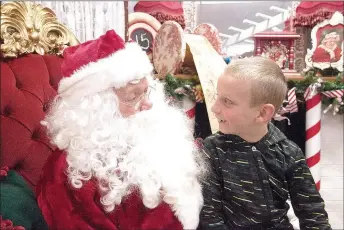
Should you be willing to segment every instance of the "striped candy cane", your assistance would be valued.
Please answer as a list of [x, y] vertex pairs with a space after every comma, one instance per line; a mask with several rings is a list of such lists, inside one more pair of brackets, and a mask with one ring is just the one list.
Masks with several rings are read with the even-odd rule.
[[285, 109], [289, 112], [292, 113], [298, 112], [298, 108], [296, 94], [296, 87], [293, 88], [288, 91], [288, 104]]
[[322, 92], [322, 94], [329, 98], [336, 98], [334, 99], [338, 102], [336, 103], [330, 104], [324, 111], [324, 113], [327, 113], [333, 106], [333, 115], [334, 115], [339, 111], [339, 107], [344, 104], [342, 98], [344, 95], [344, 89], [340, 89], [342, 90], [335, 90]]
[[278, 112], [275, 115], [273, 119], [278, 121], [287, 120], [289, 125], [291, 124], [289, 118], [284, 116], [283, 115], [283, 114], [288, 113], [293, 113], [298, 112], [298, 108], [296, 94], [296, 87], [295, 87], [291, 89], [290, 89], [287, 94], [288, 102], [287, 100], [288, 104], [284, 107], [282, 106]]
[[308, 87], [304, 95], [306, 103], [306, 150], [305, 148], [306, 154], [306, 162], [310, 169], [312, 175], [316, 184], [317, 189], [320, 190], [321, 167], [320, 163], [321, 141], [321, 95], [318, 91], [319, 83], [315, 83]]
[[344, 93], [344, 89], [340, 89], [342, 90], [336, 90], [326, 91], [322, 92], [322, 94], [330, 98], [339, 98], [343, 97]]

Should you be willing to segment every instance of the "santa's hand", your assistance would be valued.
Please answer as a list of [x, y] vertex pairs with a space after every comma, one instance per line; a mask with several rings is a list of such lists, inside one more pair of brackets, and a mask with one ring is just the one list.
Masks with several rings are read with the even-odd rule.
[[335, 54], [334, 51], [330, 50], [328, 52], [330, 56], [330, 59], [334, 59], [335, 58]]

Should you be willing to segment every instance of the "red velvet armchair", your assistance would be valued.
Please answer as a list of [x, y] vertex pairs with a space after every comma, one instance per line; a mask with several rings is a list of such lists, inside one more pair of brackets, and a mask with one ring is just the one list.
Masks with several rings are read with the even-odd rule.
[[1, 166], [8, 166], [9, 169], [13, 169], [23, 177], [33, 189], [39, 178], [42, 166], [55, 147], [50, 144], [40, 124], [40, 122], [44, 117], [49, 105], [49, 101], [56, 95], [56, 88], [61, 76], [60, 67], [62, 58], [54, 55], [46, 55], [30, 54], [19, 58], [1, 61], [1, 137]]
[[57, 86], [62, 76], [60, 68], [63, 59], [60, 54], [65, 46], [78, 44], [77, 40], [68, 29], [57, 21], [54, 13], [49, 9], [30, 2], [9, 2], [1, 4], [1, 146], [0, 169], [1, 195], [1, 211], [0, 215], [1, 229], [15, 229], [15, 226], [22, 226], [27, 229], [43, 229], [45, 226], [36, 202], [34, 192], [36, 184], [39, 179], [42, 167], [48, 157], [55, 148], [49, 141], [40, 123], [49, 108], [49, 104], [56, 95]]

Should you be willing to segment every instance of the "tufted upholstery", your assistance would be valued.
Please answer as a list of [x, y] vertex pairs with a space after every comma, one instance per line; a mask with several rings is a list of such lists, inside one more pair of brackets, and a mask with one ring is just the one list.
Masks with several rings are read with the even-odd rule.
[[34, 188], [38, 180], [44, 163], [55, 147], [51, 145], [40, 122], [43, 119], [48, 108], [49, 102], [55, 97], [58, 84], [61, 78], [61, 69], [62, 57], [50, 55], [41, 56], [36, 54], [30, 54], [19, 58], [7, 60], [1, 60], [1, 152], [0, 167], [7, 166], [17, 172]]

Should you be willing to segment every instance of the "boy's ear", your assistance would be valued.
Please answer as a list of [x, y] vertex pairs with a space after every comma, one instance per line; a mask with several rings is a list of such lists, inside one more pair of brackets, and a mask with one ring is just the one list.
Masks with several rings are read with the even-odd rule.
[[275, 113], [275, 107], [271, 104], [265, 104], [263, 105], [262, 105], [258, 116], [257, 119], [260, 122], [264, 123], [268, 123], [273, 117]]

